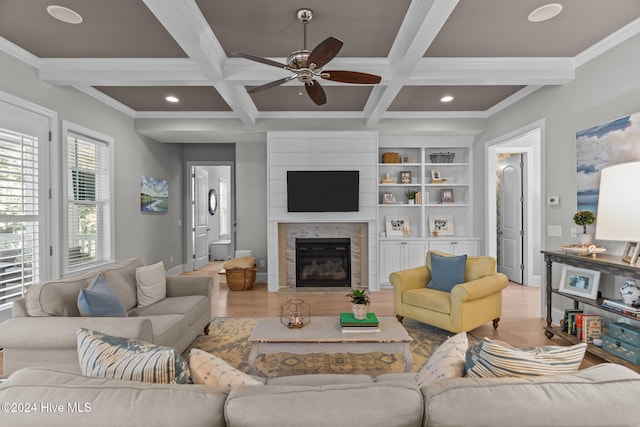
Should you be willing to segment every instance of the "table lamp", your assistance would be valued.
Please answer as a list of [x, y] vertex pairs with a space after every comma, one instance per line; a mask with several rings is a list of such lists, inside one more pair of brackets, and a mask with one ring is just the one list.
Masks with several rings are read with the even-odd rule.
[[640, 160], [606, 167], [601, 172], [595, 237], [599, 240], [626, 241], [628, 242], [622, 257], [623, 261], [633, 264], [637, 262], [640, 249], [640, 197], [638, 193], [638, 186], [640, 182]]

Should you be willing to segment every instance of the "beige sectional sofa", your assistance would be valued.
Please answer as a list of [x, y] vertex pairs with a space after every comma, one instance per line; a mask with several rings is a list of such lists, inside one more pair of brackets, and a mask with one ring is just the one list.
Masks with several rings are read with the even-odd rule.
[[[27, 368], [14, 373], [0, 388], [0, 401], [5, 405], [0, 420], [13, 427], [43, 425], [50, 427], [100, 426], [263, 427], [278, 426], [333, 427], [376, 426], [385, 427], [459, 427], [464, 426], [511, 427], [557, 426], [570, 427], [609, 426], [628, 427], [640, 425], [633, 401], [640, 393], [640, 375], [621, 365], [601, 364], [570, 375], [536, 377], [527, 379], [511, 378], [485, 379], [459, 378], [444, 380], [419, 388], [415, 385], [414, 374], [388, 374], [372, 378], [366, 375], [306, 375], [268, 379], [265, 385], [238, 386], [228, 394], [217, 391], [208, 386], [156, 384], [92, 378], [45, 368]], [[52, 413], [54, 405], [59, 411]]]
[[[0, 324], [0, 347], [4, 347], [4, 374], [8, 375], [23, 367], [36, 366], [55, 368], [80, 373], [77, 352], [76, 331], [78, 327], [93, 329], [110, 335], [138, 339], [160, 345], [174, 347], [178, 353], [183, 352], [194, 339], [208, 327], [211, 316], [211, 291], [213, 283], [212, 277], [187, 276], [166, 276], [167, 297], [149, 306], [138, 307], [136, 287], [136, 268], [144, 266], [143, 259], [133, 258], [99, 270], [91, 271], [75, 277], [40, 283], [31, 287], [24, 298], [14, 302], [12, 318]], [[81, 317], [77, 304], [80, 290], [87, 287], [101, 273], [128, 312], [128, 317]]]

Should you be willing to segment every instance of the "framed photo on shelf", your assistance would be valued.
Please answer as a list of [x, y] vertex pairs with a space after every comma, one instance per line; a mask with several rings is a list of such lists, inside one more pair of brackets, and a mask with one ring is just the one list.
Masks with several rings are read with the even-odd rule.
[[393, 194], [394, 193], [383, 193], [382, 196], [382, 203], [385, 204], [393, 204], [396, 202], [395, 197]]
[[408, 155], [402, 155], [402, 163], [410, 163], [410, 156]]
[[410, 171], [400, 171], [399, 176], [400, 183], [405, 184], [411, 184], [412, 182], [412, 172]]
[[640, 252], [640, 243], [636, 242], [628, 242], [626, 246], [622, 257], [622, 261], [627, 262], [631, 264], [635, 264], [638, 260]]
[[410, 235], [410, 224], [408, 216], [385, 216], [385, 229], [387, 237], [396, 236], [405, 236], [405, 237]]
[[451, 188], [445, 188], [440, 190], [440, 202], [443, 203], [454, 203], [454, 198], [453, 189]]
[[598, 289], [600, 276], [601, 272], [597, 271], [565, 265], [563, 269], [560, 282], [559, 291], [563, 293], [579, 296], [593, 300], [597, 299]]
[[453, 219], [452, 215], [446, 214], [442, 215], [429, 215], [429, 227], [430, 233], [434, 236], [439, 236], [454, 235], [454, 228]]

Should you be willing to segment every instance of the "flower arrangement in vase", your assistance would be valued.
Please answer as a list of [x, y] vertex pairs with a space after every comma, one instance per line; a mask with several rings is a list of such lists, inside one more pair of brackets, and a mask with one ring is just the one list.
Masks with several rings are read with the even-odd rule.
[[596, 216], [590, 211], [582, 210], [584, 211], [579, 211], [574, 214], [573, 219], [575, 224], [583, 227], [583, 232], [578, 235], [578, 240], [579, 244], [586, 246], [590, 245], [592, 240], [592, 235], [589, 233], [587, 233], [587, 225], [595, 224], [596, 220]]

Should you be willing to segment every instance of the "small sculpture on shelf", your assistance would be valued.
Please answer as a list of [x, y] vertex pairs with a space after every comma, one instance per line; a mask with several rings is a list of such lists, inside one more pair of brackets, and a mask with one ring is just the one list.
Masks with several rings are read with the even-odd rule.
[[620, 290], [620, 294], [623, 301], [626, 305], [632, 306], [636, 306], [640, 305], [640, 288], [637, 287], [635, 281], [632, 279], [627, 279], [625, 283], [621, 286]]

